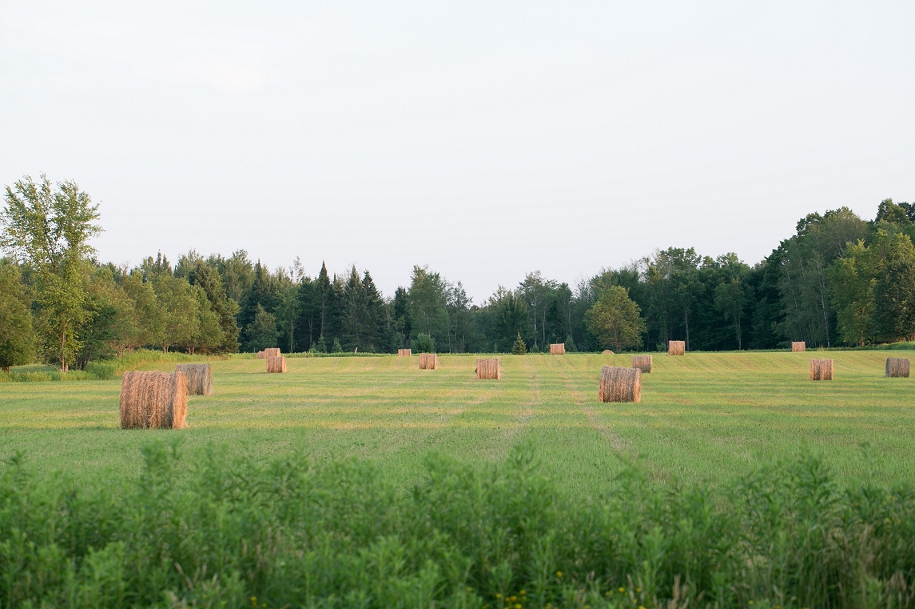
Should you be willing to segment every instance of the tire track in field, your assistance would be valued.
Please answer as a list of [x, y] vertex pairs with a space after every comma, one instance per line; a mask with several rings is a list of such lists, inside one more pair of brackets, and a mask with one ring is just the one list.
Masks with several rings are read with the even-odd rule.
[[528, 383], [528, 400], [519, 404], [519, 414], [517, 417], [517, 424], [511, 428], [511, 437], [514, 437], [519, 429], [526, 427], [534, 415], [534, 406], [542, 405], [543, 401], [541, 394], [541, 381], [540, 376], [534, 370], [530, 360], [526, 358], [522, 360], [524, 365], [524, 370], [527, 375]]
[[[456, 399], [456, 406], [440, 413], [429, 420], [430, 425], [426, 426], [402, 424], [385, 427], [385, 441], [383, 445], [376, 448], [371, 454], [389, 454], [413, 446], [418, 450], [426, 451], [435, 440], [443, 435], [452, 435], [453, 429], [449, 425], [453, 420], [481, 405], [491, 400], [499, 389], [497, 385], [489, 385], [478, 396], [471, 400], [463, 402], [459, 399], [465, 392], [452, 386], [447, 395]], [[454, 378], [450, 376], [436, 379], [436, 385], [446, 384]]]
[[563, 382], [567, 390], [571, 395], [576, 405], [585, 415], [591, 427], [599, 433], [614, 451], [620, 454], [629, 453], [630, 444], [619, 435], [613, 431], [610, 425], [601, 422], [600, 417], [591, 404], [591, 402], [584, 392], [577, 388], [567, 374], [568, 368], [564, 367], [559, 370], [559, 375]]

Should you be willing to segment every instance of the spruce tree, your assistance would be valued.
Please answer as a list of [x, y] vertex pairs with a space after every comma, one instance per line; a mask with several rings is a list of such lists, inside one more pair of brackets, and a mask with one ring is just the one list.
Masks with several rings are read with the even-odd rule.
[[512, 354], [519, 355], [523, 355], [527, 353], [526, 343], [522, 338], [520, 332], [518, 332], [517, 337], [513, 345], [512, 350]]
[[250, 289], [245, 298], [245, 303], [238, 315], [238, 326], [243, 328], [241, 335], [242, 349], [247, 352], [260, 350], [254, 347], [252, 338], [248, 331], [260, 308], [272, 315], [277, 303], [277, 286], [268, 269], [258, 261], [254, 268], [254, 278]]
[[317, 305], [319, 313], [319, 319], [320, 323], [318, 333], [322, 337], [328, 334], [327, 332], [328, 312], [329, 301], [332, 297], [332, 285], [326, 268], [326, 264], [322, 261], [322, 266], [316, 281], [317, 285]]
[[318, 340], [313, 344], [312, 351], [316, 353], [327, 353], [327, 348], [326, 343], [323, 336], [320, 336]]
[[261, 306], [257, 304], [257, 309], [253, 321], [244, 329], [248, 338], [248, 346], [255, 351], [259, 351], [268, 348], [276, 347], [278, 339], [275, 317]]

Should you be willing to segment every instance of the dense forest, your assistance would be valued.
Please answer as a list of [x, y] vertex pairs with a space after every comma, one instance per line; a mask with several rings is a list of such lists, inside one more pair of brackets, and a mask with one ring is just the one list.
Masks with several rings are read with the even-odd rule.
[[778, 349], [797, 339], [814, 346], [852, 346], [915, 339], [915, 204], [881, 201], [874, 220], [865, 221], [846, 207], [800, 219], [795, 234], [782, 241], [766, 258], [752, 267], [731, 253], [712, 258], [689, 248], [667, 248], [619, 268], [609, 268], [574, 286], [531, 272], [516, 286], [501, 287], [484, 302], [474, 303], [459, 281], [451, 281], [425, 266], [414, 266], [409, 284], [386, 296], [377, 289], [369, 271], [352, 268], [342, 274], [330, 273], [324, 265], [312, 276], [297, 258], [289, 268], [269, 269], [244, 251], [203, 257], [192, 249], [173, 263], [159, 253], [131, 269], [99, 261], [88, 242], [100, 230], [98, 206], [72, 182], [53, 185], [43, 176], [39, 183], [27, 178], [6, 189], [4, 209], [0, 213], [0, 243], [6, 257], [0, 261], [0, 365], [4, 367], [39, 360], [83, 369], [89, 361], [113, 357], [143, 347], [199, 353], [251, 352], [278, 345], [286, 352], [393, 352], [402, 347], [443, 352], [509, 352], [521, 342], [528, 351], [543, 351], [550, 343], [565, 342], [567, 350], [593, 351], [605, 348], [663, 350], [669, 340], [685, 340], [689, 350]]

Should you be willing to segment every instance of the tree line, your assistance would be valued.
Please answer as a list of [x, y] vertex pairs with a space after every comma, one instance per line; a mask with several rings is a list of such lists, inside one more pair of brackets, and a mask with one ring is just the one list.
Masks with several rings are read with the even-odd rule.
[[37, 360], [56, 363], [63, 371], [142, 347], [202, 353], [252, 352], [277, 345], [287, 352], [394, 352], [400, 347], [456, 353], [548, 350], [549, 344], [563, 342], [568, 350], [635, 349], [664, 350], [669, 340], [685, 340], [689, 350], [728, 350], [778, 348], [800, 339], [812, 346], [862, 345], [915, 339], [915, 204], [881, 201], [875, 219], [867, 222], [845, 207], [800, 219], [794, 235], [782, 241], [764, 260], [750, 267], [731, 252], [714, 258], [698, 254], [693, 248], [667, 248], [617, 268], [607, 268], [574, 286], [530, 272], [518, 285], [498, 288], [485, 302], [474, 303], [460, 281], [452, 282], [426, 266], [413, 266], [409, 284], [386, 297], [377, 288], [368, 269], [331, 274], [324, 264], [311, 276], [298, 258], [287, 268], [269, 269], [241, 249], [226, 257], [216, 253], [205, 257], [192, 250], [173, 263], [160, 253], [131, 268], [100, 262], [88, 241], [101, 231], [98, 206], [72, 182], [53, 184], [44, 176], [37, 182], [27, 177], [7, 187], [0, 219], [0, 244], [6, 257], [0, 260], [0, 364], [3, 368]]

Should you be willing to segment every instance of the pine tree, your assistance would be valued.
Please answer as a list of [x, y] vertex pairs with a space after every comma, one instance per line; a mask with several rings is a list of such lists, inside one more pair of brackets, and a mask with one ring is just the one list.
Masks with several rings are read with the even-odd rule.
[[517, 337], [513, 345], [512, 350], [512, 354], [519, 355], [523, 355], [527, 353], [526, 343], [522, 338], [520, 332], [518, 332]]
[[338, 338], [334, 338], [332, 350], [332, 353], [342, 353], [343, 351], [341, 344]]
[[298, 290], [298, 318], [296, 324], [296, 341], [300, 349], [311, 351], [315, 346], [315, 335], [320, 335], [320, 310], [318, 305], [317, 288], [318, 283], [305, 276], [301, 281]]
[[[238, 326], [242, 328], [241, 336], [242, 342], [242, 349], [247, 352], [252, 352], [260, 349], [254, 347], [252, 338], [248, 331], [260, 308], [272, 315], [277, 303], [277, 286], [270, 274], [269, 270], [258, 261], [254, 268], [254, 278], [250, 289], [245, 298], [245, 303], [238, 315]], [[267, 346], [277, 346], [273, 344]]]
[[276, 346], [278, 339], [275, 317], [261, 306], [257, 304], [257, 309], [253, 321], [245, 328], [245, 332], [248, 338], [248, 344], [253, 351], [257, 351]]
[[327, 353], [327, 348], [326, 343], [323, 336], [320, 336], [318, 340], [313, 344], [312, 351], [316, 353]]
[[327, 323], [329, 299], [332, 298], [332, 285], [326, 268], [326, 264], [322, 261], [322, 266], [316, 281], [317, 285], [317, 303], [320, 323], [319, 328], [319, 336], [324, 337], [327, 333]]

